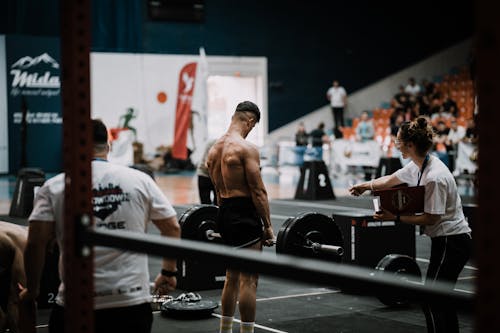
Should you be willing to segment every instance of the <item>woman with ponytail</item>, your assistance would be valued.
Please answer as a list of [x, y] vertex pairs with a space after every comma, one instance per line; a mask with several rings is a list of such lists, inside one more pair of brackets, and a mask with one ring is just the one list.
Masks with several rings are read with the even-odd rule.
[[[431, 285], [435, 280], [455, 284], [459, 275], [469, 258], [472, 244], [471, 231], [463, 213], [461, 199], [458, 193], [455, 179], [445, 164], [436, 157], [430, 154], [433, 143], [434, 132], [430, 123], [423, 117], [419, 117], [412, 121], [403, 123], [397, 134], [396, 145], [404, 158], [409, 158], [410, 162], [402, 168], [392, 174], [352, 186], [349, 190], [352, 195], [358, 196], [368, 190], [381, 190], [397, 186], [405, 183], [409, 186], [425, 185], [424, 213], [420, 215], [400, 216], [384, 209], [373, 216], [378, 220], [391, 220], [397, 223], [405, 223], [424, 226], [424, 233], [431, 238], [431, 254], [425, 283]], [[434, 304], [425, 308], [426, 318], [429, 332], [458, 332], [458, 320], [456, 312], [449, 304]]]

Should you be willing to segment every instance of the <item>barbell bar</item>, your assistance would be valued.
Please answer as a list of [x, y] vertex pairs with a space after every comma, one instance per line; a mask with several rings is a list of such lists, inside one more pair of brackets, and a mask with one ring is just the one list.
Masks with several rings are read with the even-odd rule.
[[[340, 256], [343, 255], [344, 251], [342, 247], [340, 246], [330, 245], [326, 244], [322, 244], [315, 242], [311, 242], [310, 240], [306, 239], [306, 241], [312, 250], [313, 252], [318, 253], [320, 252], [329, 253]], [[207, 240], [221, 239], [222, 237], [220, 233], [216, 232], [213, 230], [206, 230], [206, 236]], [[272, 241], [272, 245], [276, 245], [277, 241], [276, 237]]]
[[[340, 230], [332, 218], [325, 215], [313, 212], [306, 212], [293, 217], [288, 218], [283, 224], [278, 233], [277, 237], [273, 241], [273, 245], [276, 245], [276, 252], [318, 259], [340, 262], [344, 252], [343, 247], [343, 238]], [[218, 207], [213, 205], [195, 205], [184, 212], [179, 220], [182, 232], [181, 237], [188, 239], [211, 242], [222, 243], [222, 239], [220, 234], [217, 230], [216, 221], [218, 211]]]

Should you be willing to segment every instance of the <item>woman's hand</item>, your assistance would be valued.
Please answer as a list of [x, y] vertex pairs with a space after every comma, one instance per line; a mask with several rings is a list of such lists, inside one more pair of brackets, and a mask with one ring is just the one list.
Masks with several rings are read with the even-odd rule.
[[382, 210], [375, 213], [373, 217], [375, 218], [373, 219], [384, 221], [394, 221], [397, 219], [397, 215], [396, 215], [389, 211], [382, 208]]

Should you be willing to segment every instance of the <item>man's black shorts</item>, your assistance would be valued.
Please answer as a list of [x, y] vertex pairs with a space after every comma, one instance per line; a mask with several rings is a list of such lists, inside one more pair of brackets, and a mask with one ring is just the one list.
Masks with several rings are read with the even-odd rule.
[[222, 237], [224, 244], [235, 247], [248, 247], [262, 240], [263, 232], [263, 224], [250, 197], [235, 197], [231, 198], [223, 198], [219, 206], [219, 212], [217, 218], [217, 228]]

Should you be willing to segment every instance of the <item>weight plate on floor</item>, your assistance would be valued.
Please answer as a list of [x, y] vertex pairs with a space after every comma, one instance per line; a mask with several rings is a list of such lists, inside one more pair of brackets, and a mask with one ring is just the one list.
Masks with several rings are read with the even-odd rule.
[[169, 302], [167, 302], [161, 305], [161, 311], [162, 315], [170, 317], [190, 319], [202, 318], [210, 316], [213, 312], [218, 306], [216, 302], [209, 300], [202, 300], [194, 302], [179, 301], [176, 300]]
[[[390, 254], [380, 260], [375, 269], [375, 274], [380, 275], [392, 275], [411, 282], [418, 283], [422, 283], [422, 278], [420, 268], [414, 259], [406, 255]], [[396, 294], [383, 294], [376, 297], [384, 304], [391, 307], [400, 307], [408, 305], [408, 300], [403, 297]]]
[[218, 212], [218, 207], [214, 205], [197, 205], [190, 208], [183, 213], [179, 220], [179, 223], [181, 227], [181, 237], [185, 239], [204, 241], [208, 241], [206, 234], [206, 230], [216, 230], [216, 220]]
[[342, 234], [339, 228], [332, 218], [322, 214], [313, 212], [307, 212], [287, 219], [279, 230], [276, 245], [276, 252], [280, 253], [300, 256], [309, 258], [320, 259], [337, 262], [341, 261], [342, 256], [329, 253], [314, 252], [312, 248], [308, 245], [310, 241], [322, 244], [343, 247], [343, 239]]

